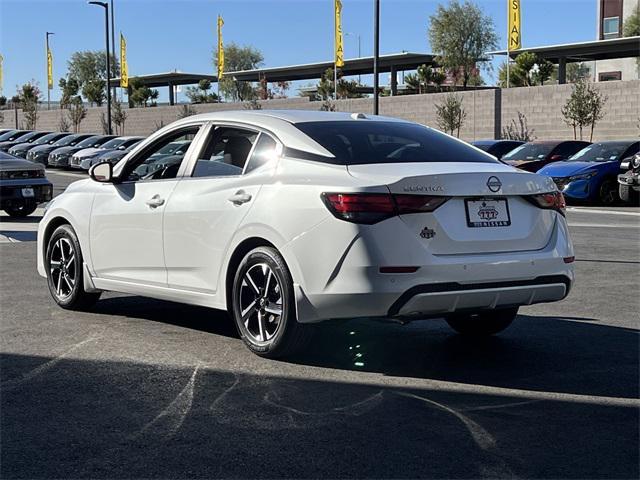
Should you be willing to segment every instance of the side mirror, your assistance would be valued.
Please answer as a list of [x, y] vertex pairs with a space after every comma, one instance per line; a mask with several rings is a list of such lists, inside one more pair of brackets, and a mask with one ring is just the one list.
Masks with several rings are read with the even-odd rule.
[[623, 170], [629, 170], [632, 166], [633, 157], [630, 157], [623, 159], [620, 165], [620, 169]]
[[113, 176], [113, 167], [110, 163], [106, 162], [104, 163], [100, 163], [93, 166], [89, 169], [89, 174], [92, 179], [97, 182], [104, 183], [108, 183], [112, 182]]
[[550, 158], [551, 161], [559, 161], [564, 159], [565, 158], [561, 155], [555, 154], [556, 155], [552, 155]]

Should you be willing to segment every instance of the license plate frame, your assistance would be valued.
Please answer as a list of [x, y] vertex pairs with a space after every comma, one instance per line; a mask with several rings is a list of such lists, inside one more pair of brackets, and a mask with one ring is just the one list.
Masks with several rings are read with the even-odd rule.
[[21, 193], [23, 198], [34, 198], [35, 196], [35, 189], [32, 187], [26, 187], [21, 189]]
[[[482, 197], [470, 198], [465, 199], [465, 214], [468, 228], [492, 228], [507, 227], [511, 226], [511, 222], [508, 199], [504, 197], [492, 197], [488, 198]], [[486, 208], [486, 218], [484, 219], [477, 214], [472, 218], [470, 207], [481, 202], [488, 204], [483, 207], [493, 207], [493, 211], [497, 212], [495, 218], [489, 218], [492, 215], [491, 208]], [[503, 208], [506, 218], [503, 216], [499, 219], [501, 211], [495, 208], [497, 206]]]

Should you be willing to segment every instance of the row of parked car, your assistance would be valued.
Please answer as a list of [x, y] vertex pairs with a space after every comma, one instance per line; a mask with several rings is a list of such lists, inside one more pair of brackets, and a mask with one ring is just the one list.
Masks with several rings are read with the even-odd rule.
[[567, 200], [577, 202], [596, 203], [608, 205], [622, 201], [638, 204], [640, 185], [638, 181], [638, 172], [634, 172], [634, 160], [636, 168], [640, 167], [640, 142], [636, 139], [632, 140], [606, 141], [595, 143], [575, 140], [563, 141], [543, 141], [525, 142], [510, 140], [489, 140], [473, 142], [473, 145], [493, 155], [500, 160], [520, 169], [552, 177], [558, 188], [564, 195]]
[[44, 166], [69, 168], [87, 170], [93, 165], [105, 161], [116, 163], [131, 149], [144, 138], [143, 137], [131, 136], [99, 135], [95, 134], [20, 130], [0, 130], [0, 150], [16, 157], [43, 164]]

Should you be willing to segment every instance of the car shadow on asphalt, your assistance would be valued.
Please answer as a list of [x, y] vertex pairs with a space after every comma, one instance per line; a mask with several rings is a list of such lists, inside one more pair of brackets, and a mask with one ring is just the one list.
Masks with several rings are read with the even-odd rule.
[[[300, 353], [279, 362], [352, 371], [374, 372], [389, 376], [418, 378], [519, 389], [587, 395], [634, 398], [639, 396], [640, 358], [638, 347], [638, 332], [633, 329], [601, 325], [596, 318], [573, 317], [559, 318], [547, 316], [519, 315], [515, 322], [501, 334], [483, 338], [473, 338], [455, 334], [441, 318], [404, 324], [364, 319], [325, 322], [314, 326], [314, 335], [309, 345]], [[237, 349], [245, 349], [227, 312], [134, 296], [117, 296], [103, 299], [94, 307], [94, 313], [135, 318], [168, 324], [209, 334], [237, 339]]]
[[[421, 388], [310, 379], [301, 376], [239, 373], [202, 366], [186, 366], [131, 360], [90, 360], [79, 358], [26, 356], [2, 353], [0, 426], [2, 430], [0, 478], [14, 478], [638, 478], [638, 409], [586, 401], [540, 400], [512, 396]], [[104, 351], [102, 342], [84, 345], [85, 354]], [[480, 350], [500, 349], [499, 342], [491, 342]], [[571, 365], [558, 365], [568, 371]]]

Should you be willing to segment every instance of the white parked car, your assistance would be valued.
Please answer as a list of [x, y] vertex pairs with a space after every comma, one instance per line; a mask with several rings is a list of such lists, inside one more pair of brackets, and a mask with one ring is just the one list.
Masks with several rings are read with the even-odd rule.
[[[443, 316], [456, 331], [466, 334], [493, 334], [506, 328], [515, 318], [519, 306], [564, 299], [572, 286], [574, 253], [564, 215], [564, 200], [550, 178], [520, 171], [467, 144], [431, 128], [402, 120], [358, 114], [299, 111], [236, 111], [192, 116], [167, 126], [139, 144], [115, 166], [104, 162], [91, 168], [90, 179], [76, 182], [49, 204], [38, 230], [38, 272], [47, 278], [52, 297], [62, 308], [79, 309], [91, 307], [102, 291], [116, 291], [229, 310], [245, 343], [255, 354], [271, 357], [287, 355], [305, 344], [312, 322], [359, 317], [415, 319]], [[135, 173], [136, 168], [171, 142], [192, 141], [182, 160], [142, 177]]]

